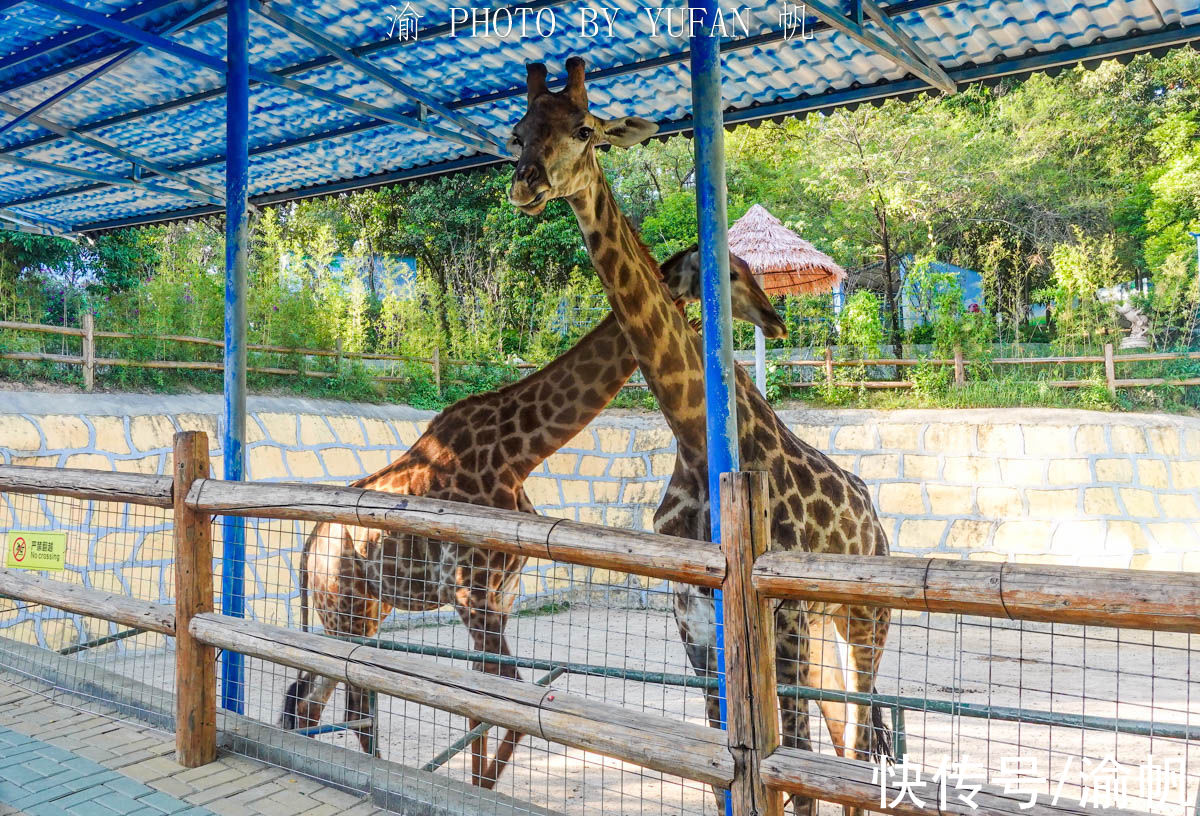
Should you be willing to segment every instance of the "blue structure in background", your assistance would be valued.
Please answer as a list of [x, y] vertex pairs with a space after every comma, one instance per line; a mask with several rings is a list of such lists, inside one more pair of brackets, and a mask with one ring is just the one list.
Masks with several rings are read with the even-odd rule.
[[[945, 262], [931, 261], [928, 269], [934, 273], [952, 276], [962, 290], [962, 303], [965, 309], [975, 305], [983, 309], [986, 305], [982, 285], [982, 278], [979, 272]], [[914, 260], [912, 255], [908, 255], [898, 260], [898, 267], [900, 275], [900, 305], [904, 330], [908, 331], [918, 325], [928, 322], [928, 316], [921, 313], [921, 307], [907, 290], [906, 282]]]

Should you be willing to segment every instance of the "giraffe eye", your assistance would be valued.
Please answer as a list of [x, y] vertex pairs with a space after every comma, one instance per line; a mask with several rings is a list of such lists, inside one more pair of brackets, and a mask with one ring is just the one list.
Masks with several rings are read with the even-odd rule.
[[581, 127], [576, 133], [576, 138], [585, 142], [590, 140], [594, 132], [592, 128], [588, 127]]

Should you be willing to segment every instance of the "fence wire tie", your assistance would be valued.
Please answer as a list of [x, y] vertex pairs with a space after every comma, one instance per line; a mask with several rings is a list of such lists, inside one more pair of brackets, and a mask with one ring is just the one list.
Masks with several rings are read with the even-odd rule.
[[928, 581], [929, 575], [934, 559], [928, 558], [926, 562], [922, 583], [922, 593], [923, 603], [926, 613], [930, 613], [931, 612], [928, 601]]
[[[551, 525], [546, 534], [544, 544], [548, 560], [553, 561], [555, 560], [550, 549], [550, 540], [554, 531], [559, 524], [567, 520], [563, 518], [557, 518]], [[518, 534], [520, 528], [518, 524]]]
[[1008, 619], [1014, 620], [1013, 616], [1006, 606], [1004, 588], [1004, 573], [1008, 562], [1001, 562], [999, 573], [999, 599], [1003, 610]]
[[540, 699], [537, 707], [538, 725], [539, 737], [544, 740], [549, 741], [544, 732], [544, 728], [542, 722], [542, 711], [548, 697], [552, 698], [554, 690], [550, 687], [550, 683], [554, 680], [550, 680], [547, 684], [547, 686]]
[[358, 649], [365, 648], [370, 648], [365, 644], [356, 644], [351, 650], [346, 657], [344, 662], [343, 677], [344, 682], [349, 686], [355, 685], [349, 678], [349, 667]]

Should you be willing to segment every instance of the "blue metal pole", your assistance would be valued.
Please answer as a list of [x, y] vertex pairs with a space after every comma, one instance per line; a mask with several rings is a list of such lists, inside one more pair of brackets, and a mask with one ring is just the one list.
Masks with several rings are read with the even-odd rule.
[[[707, 424], [708, 479], [712, 541], [721, 542], [720, 474], [737, 470], [739, 466], [727, 235], [727, 212], [721, 86], [720, 39], [713, 30], [714, 17], [719, 11], [716, 0], [691, 0], [689, 17], [702, 23], [693, 27], [691, 42], [691, 67], [699, 241], [702, 287], [702, 312]], [[718, 666], [718, 690], [722, 723], [726, 723], [726, 684], [722, 598], [719, 589], [714, 595]], [[726, 792], [725, 813], [732, 814], [732, 801]]]
[[[247, 211], [248, 181], [249, 73], [249, 0], [228, 0], [227, 12], [226, 222], [225, 358], [224, 371], [225, 424], [223, 446], [224, 479], [237, 481], [244, 479], [244, 454], [246, 394], [246, 295], [248, 232]], [[222, 578], [222, 613], [229, 616], [244, 617], [245, 530], [242, 518], [225, 517], [223, 521]], [[244, 656], [226, 649], [222, 652], [220, 684], [222, 708], [238, 713], [244, 713]]]

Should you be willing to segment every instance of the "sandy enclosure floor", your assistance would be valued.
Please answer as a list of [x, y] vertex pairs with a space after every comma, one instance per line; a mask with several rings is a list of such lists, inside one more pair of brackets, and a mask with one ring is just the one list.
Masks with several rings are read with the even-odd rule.
[[[970, 779], [1002, 785], [1018, 758], [1025, 776], [1046, 778], [1045, 783], [1022, 781], [1022, 791], [1036, 791], [1043, 804], [1057, 791], [1067, 801], [1085, 796], [1103, 805], [1106, 790], [1124, 791], [1123, 806], [1152, 812], [1195, 816], [1200, 789], [1200, 740], [1119, 733], [1111, 719], [1183, 726], [1200, 733], [1200, 642], [1189, 636], [936, 615], [895, 614], [876, 684], [879, 694], [930, 699], [929, 709], [904, 711], [902, 740], [909, 760], [932, 772], [942, 762], [963, 762]], [[598, 814], [717, 814], [712, 794], [703, 786], [533, 738], [524, 739], [497, 790], [571, 816]], [[519, 656], [676, 674], [690, 673], [671, 612], [660, 609], [626, 609], [573, 605], [514, 616], [507, 631], [513, 649]], [[466, 733], [465, 719], [391, 697], [378, 698], [380, 750], [384, 759], [419, 768]], [[697, 689], [567, 673], [553, 682], [553, 688], [678, 720], [704, 723], [703, 694]], [[277, 722], [285, 689], [294, 677], [292, 670], [250, 659], [246, 714], [268, 723]], [[140, 681], [167, 688], [173, 683], [173, 655], [111, 652], [91, 658]], [[465, 628], [455, 620], [430, 616], [429, 623], [391, 628], [384, 636], [397, 641], [463, 649], [471, 647]], [[1013, 709], [1034, 717], [1041, 712], [1090, 718], [1104, 730], [1004, 721]], [[938, 703], [992, 708], [992, 717], [952, 716], [934, 709]], [[814, 745], [824, 752], [834, 753], [816, 705], [810, 706]], [[469, 754], [463, 751], [437, 772], [464, 781], [469, 780]], [[344, 720], [344, 694], [337, 690], [322, 723]], [[358, 740], [344, 732], [317, 736], [319, 741], [355, 747]], [[913, 789], [935, 811], [936, 784]], [[1156, 778], [1166, 783], [1165, 795], [1149, 798]], [[521, 669], [526, 682], [542, 677], [545, 671]], [[956, 795], [952, 776], [948, 795]]]

